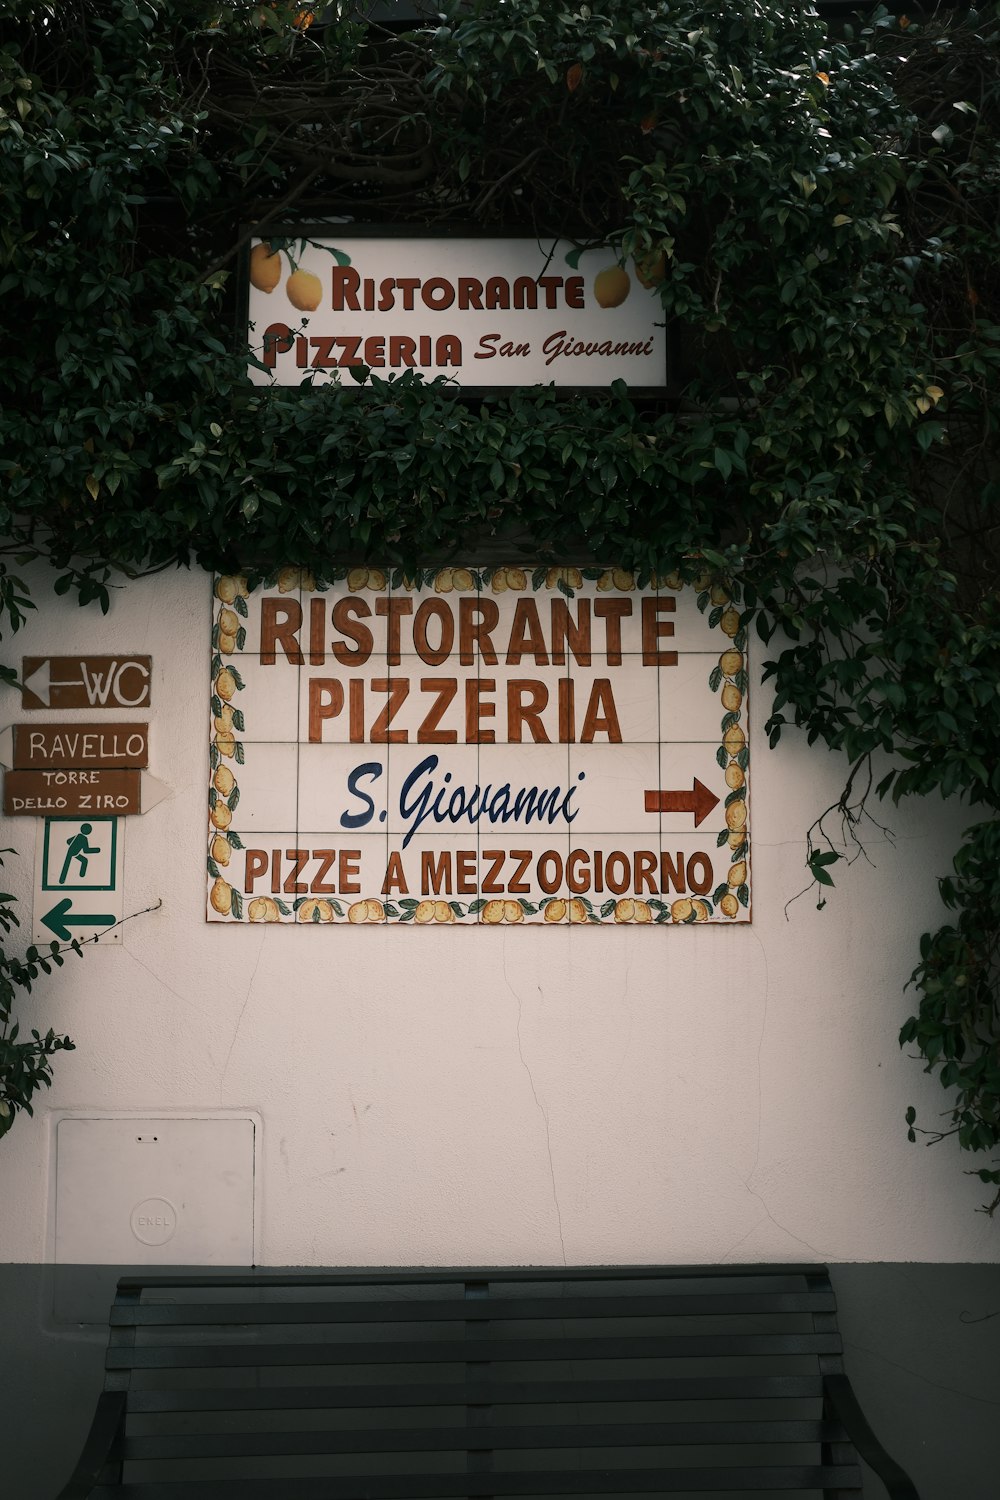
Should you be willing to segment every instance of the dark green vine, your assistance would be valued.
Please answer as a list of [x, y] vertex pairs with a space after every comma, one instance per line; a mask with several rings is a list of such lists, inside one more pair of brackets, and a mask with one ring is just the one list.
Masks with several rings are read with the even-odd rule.
[[[57, 7], [0, 0], [0, 270], [5, 355], [0, 370], [0, 509], [9, 565], [45, 557], [60, 571], [57, 587], [106, 604], [113, 577], [184, 564], [255, 571], [286, 561], [324, 571], [367, 558], [404, 567], [489, 548], [496, 555], [614, 559], [637, 569], [712, 575], [741, 588], [743, 620], [771, 647], [772, 744], [789, 722], [848, 757], [856, 826], [875, 796], [958, 796], [974, 821], [944, 893], [956, 921], [925, 937], [914, 979], [919, 1009], [901, 1033], [948, 1090], [948, 1132], [989, 1160], [1000, 1144], [1000, 1055], [996, 969], [1000, 763], [993, 745], [1000, 621], [997, 599], [998, 373], [996, 206], [1000, 175], [1000, 19], [996, 5], [910, 20], [880, 8], [834, 33], [811, 7], [770, 2], [568, 5], [556, 0], [447, 4], [424, 25], [390, 31], [358, 18], [355, 6], [207, 4], [199, 0], [69, 0]], [[664, 402], [634, 401], [623, 388], [585, 400], [536, 389], [478, 402], [412, 376], [351, 391], [256, 389], [246, 382], [245, 334], [237, 327], [236, 273], [250, 233], [323, 216], [412, 227], [468, 224], [567, 235], [663, 269], [660, 291], [672, 353], [672, 386]], [[839, 851], [820, 823], [811, 835], [807, 865], [823, 894]], [[17, 578], [5, 570], [0, 589], [17, 625]]]

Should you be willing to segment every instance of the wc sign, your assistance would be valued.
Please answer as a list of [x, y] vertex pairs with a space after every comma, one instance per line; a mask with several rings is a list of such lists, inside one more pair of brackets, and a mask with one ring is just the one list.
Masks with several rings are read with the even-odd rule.
[[24, 657], [22, 667], [22, 707], [27, 710], [48, 709], [135, 709], [148, 707], [151, 700], [151, 656], [121, 656], [50, 657]]

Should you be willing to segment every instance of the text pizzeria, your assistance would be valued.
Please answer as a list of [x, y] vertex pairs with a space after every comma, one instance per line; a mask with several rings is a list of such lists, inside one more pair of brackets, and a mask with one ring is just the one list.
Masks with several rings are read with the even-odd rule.
[[[263, 338], [263, 362], [268, 369], [275, 369], [279, 356], [294, 351], [296, 368], [322, 371], [365, 366], [374, 369], [433, 368], [462, 367], [464, 359], [463, 339], [454, 334], [431, 335], [375, 334], [295, 334], [287, 323], [275, 322], [266, 329]], [[539, 346], [547, 368], [561, 358], [592, 358], [651, 357], [654, 351], [654, 337], [633, 341], [581, 340], [562, 328], [548, 335]], [[483, 333], [471, 357], [477, 361], [498, 358], [530, 358], [533, 352], [531, 342], [506, 339], [501, 332]]]

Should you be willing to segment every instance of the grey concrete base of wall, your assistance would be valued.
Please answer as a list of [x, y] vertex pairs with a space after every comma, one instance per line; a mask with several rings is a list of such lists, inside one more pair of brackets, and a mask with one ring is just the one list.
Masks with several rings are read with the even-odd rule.
[[[1000, 1416], [1000, 1265], [853, 1264], [832, 1267], [848, 1371], [869, 1421], [889, 1451], [909, 1470], [923, 1500], [995, 1500], [1000, 1482], [996, 1433]], [[0, 1367], [4, 1371], [0, 1422], [4, 1500], [53, 1500], [72, 1468], [87, 1433], [97, 1394], [102, 1390], [107, 1313], [120, 1267], [14, 1265], [0, 1265]], [[882, 1500], [883, 1488], [870, 1478], [865, 1494]]]

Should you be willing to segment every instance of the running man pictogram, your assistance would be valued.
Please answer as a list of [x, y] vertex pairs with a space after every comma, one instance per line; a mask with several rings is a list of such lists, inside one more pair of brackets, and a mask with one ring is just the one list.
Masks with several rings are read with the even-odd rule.
[[92, 824], [82, 822], [79, 833], [66, 840], [68, 848], [59, 878], [59, 885], [64, 885], [72, 862], [76, 860], [79, 866], [79, 880], [85, 879], [88, 866], [88, 856], [100, 853], [100, 846], [89, 846], [88, 837], [92, 831]]

